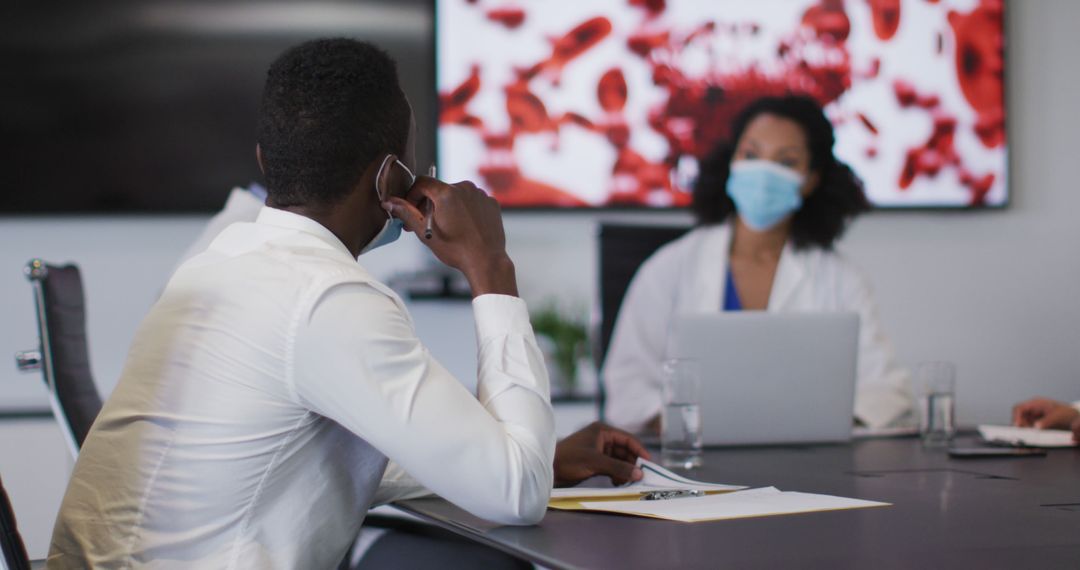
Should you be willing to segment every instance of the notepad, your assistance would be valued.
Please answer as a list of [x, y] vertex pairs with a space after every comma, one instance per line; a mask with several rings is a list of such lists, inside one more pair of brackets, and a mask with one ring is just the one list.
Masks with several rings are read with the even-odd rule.
[[767, 487], [707, 496], [653, 501], [629, 500], [618, 501], [582, 502], [583, 510], [607, 512], [685, 522], [698, 522], [854, 509], [891, 506], [889, 503], [798, 492], [785, 492], [773, 487]]
[[1074, 441], [1072, 432], [1065, 430], [1048, 430], [1007, 426], [980, 425], [978, 429], [982, 438], [989, 442], [1030, 447], [1053, 448], [1075, 447], [1077, 445]]
[[655, 491], [692, 489], [703, 491], [710, 494], [730, 492], [747, 489], [746, 486], [711, 483], [692, 480], [672, 472], [653, 462], [639, 458], [637, 464], [643, 473], [643, 478], [639, 481], [616, 487], [577, 487], [553, 489], [549, 503], [550, 508], [569, 510], [579, 510], [583, 501], [637, 499], [647, 493]]

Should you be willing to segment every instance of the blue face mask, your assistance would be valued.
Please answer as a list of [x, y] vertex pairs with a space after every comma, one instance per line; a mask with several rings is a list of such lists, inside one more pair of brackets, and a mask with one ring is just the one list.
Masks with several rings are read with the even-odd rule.
[[[396, 241], [400, 236], [403, 226], [402, 220], [395, 218], [387, 211], [388, 219], [382, 228], [370, 242], [361, 250], [360, 255]], [[379, 182], [382, 178], [383, 171], [387, 166], [392, 156], [387, 155], [380, 167], [375, 179], [375, 189], [380, 203], [390, 196], [388, 193], [385, 197], [379, 188]], [[409, 178], [409, 183], [410, 187], [415, 181], [415, 176], [407, 166], [395, 159], [394, 162], [406, 171]]]
[[733, 201], [739, 216], [746, 225], [755, 230], [762, 231], [769, 229], [800, 208], [802, 204], [800, 190], [805, 178], [796, 171], [767, 160], [741, 160], [732, 163], [726, 189], [728, 195]]

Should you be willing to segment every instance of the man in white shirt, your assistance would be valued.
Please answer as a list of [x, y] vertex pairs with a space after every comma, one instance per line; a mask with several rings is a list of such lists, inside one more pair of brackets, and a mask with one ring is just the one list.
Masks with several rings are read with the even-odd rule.
[[[120, 380], [83, 445], [58, 517], [49, 554], [49, 567], [260, 568], [328, 568], [343, 559], [370, 505], [432, 491], [483, 518], [506, 524], [533, 524], [543, 516], [554, 478], [569, 482], [595, 472], [595, 454], [552, 471], [555, 447], [547, 376], [507, 254], [498, 203], [468, 182], [452, 185], [412, 176], [412, 112], [399, 86], [394, 62], [374, 45], [348, 40], [316, 40], [286, 51], [269, 69], [260, 115], [258, 155], [270, 195], [254, 223], [234, 224], [177, 270], [137, 333]], [[355, 262], [360, 253], [393, 241], [401, 227], [422, 233], [428, 221], [417, 205], [430, 202], [434, 235], [424, 241], [441, 261], [462, 271], [473, 289], [479, 366], [476, 399], [426, 352], [400, 299]], [[583, 447], [615, 443], [610, 455], [627, 461], [644, 450], [606, 431]], [[584, 446], [567, 447], [570, 457]]]

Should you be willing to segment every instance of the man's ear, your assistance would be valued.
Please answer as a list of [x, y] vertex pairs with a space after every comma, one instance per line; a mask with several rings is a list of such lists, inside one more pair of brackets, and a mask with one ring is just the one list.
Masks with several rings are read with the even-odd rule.
[[265, 169], [263, 165], [261, 150], [261, 147], [257, 142], [256, 147], [256, 157], [259, 168], [261, 173], [265, 176]]
[[383, 156], [375, 165], [376, 170], [375, 177], [375, 183], [378, 195], [382, 199], [386, 199], [394, 195], [392, 191], [395, 179], [393, 175], [394, 169], [390, 167], [398, 158], [396, 154], [390, 153]]

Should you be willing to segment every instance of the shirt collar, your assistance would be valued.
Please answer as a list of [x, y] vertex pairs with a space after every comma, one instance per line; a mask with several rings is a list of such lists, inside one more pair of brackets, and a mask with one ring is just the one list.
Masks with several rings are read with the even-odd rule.
[[325, 242], [333, 248], [350, 256], [355, 257], [335, 234], [317, 221], [302, 215], [275, 208], [263, 206], [255, 220], [255, 224], [271, 226], [303, 232], [314, 236]]

